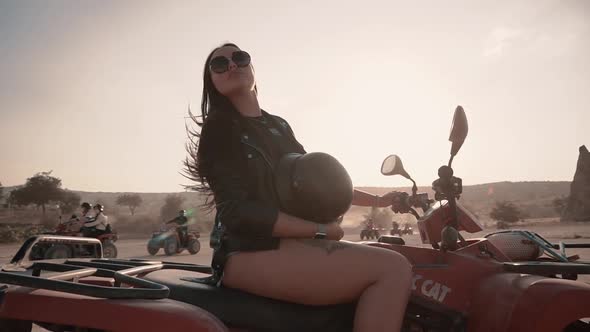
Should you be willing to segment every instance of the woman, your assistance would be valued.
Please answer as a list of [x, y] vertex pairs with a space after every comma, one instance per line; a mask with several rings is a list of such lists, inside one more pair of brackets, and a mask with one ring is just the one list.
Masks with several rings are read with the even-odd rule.
[[108, 222], [108, 218], [103, 213], [104, 209], [101, 204], [95, 204], [93, 208], [95, 214], [92, 219], [88, 219], [83, 225], [81, 229], [82, 232], [85, 237], [97, 237], [106, 233], [107, 233]]
[[[188, 176], [201, 184], [196, 189], [212, 194], [217, 211], [212, 243], [215, 250], [213, 267], [220, 274], [223, 285], [266, 297], [309, 305], [326, 305], [358, 301], [354, 323], [354, 331], [395, 331], [401, 328], [403, 316], [410, 292], [411, 266], [403, 256], [393, 251], [340, 241], [344, 233], [337, 221], [324, 226], [280, 212], [272, 185], [272, 166], [286, 153], [305, 153], [286, 121], [262, 111], [258, 103], [254, 72], [249, 55], [233, 44], [225, 44], [211, 52], [205, 63], [203, 92], [201, 107], [203, 122], [201, 131], [189, 145], [189, 157], [186, 162]], [[390, 193], [380, 197], [355, 190], [353, 205], [389, 207], [396, 194]], [[326, 233], [326, 239], [313, 239], [319, 233]]]

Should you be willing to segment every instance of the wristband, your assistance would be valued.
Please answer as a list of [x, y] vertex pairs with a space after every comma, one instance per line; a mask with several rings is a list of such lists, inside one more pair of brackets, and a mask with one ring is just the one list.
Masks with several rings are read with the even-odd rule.
[[317, 229], [316, 233], [314, 237], [316, 239], [326, 239], [327, 235], [327, 226], [324, 224], [317, 224]]

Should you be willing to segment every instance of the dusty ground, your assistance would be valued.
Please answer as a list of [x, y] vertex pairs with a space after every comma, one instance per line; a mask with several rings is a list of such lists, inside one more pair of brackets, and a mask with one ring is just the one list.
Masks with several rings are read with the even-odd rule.
[[[554, 243], [561, 241], [568, 243], [586, 242], [590, 242], [590, 224], [587, 225], [578, 223], [557, 223], [540, 221], [538, 222], [531, 222], [516, 228], [534, 231]], [[155, 258], [148, 255], [146, 248], [147, 240], [137, 236], [133, 236], [132, 239], [126, 239], [123, 234], [120, 240], [116, 243], [119, 253], [119, 258]], [[212, 251], [209, 247], [209, 237], [201, 237], [201, 251], [194, 256], [184, 252], [179, 255], [169, 257], [165, 255], [162, 249], [156, 256], [157, 258], [171, 261], [189, 263], [206, 264], [210, 263]], [[4, 264], [9, 261], [20, 246], [20, 244], [9, 244], [7, 245], [0, 245], [0, 264]], [[412, 235], [403, 235], [407, 245], [415, 245], [422, 246], [418, 234]], [[576, 253], [581, 255], [583, 260], [590, 261], [590, 249], [573, 249], [567, 253]], [[347, 229], [344, 240], [355, 241], [359, 240], [359, 233], [353, 229]], [[465, 237], [481, 237], [495, 230], [490, 228], [479, 233], [471, 234], [464, 234]]]
[[[574, 224], [561, 224], [550, 222], [533, 222], [527, 224], [526, 229], [537, 232], [553, 243], [561, 241], [568, 243], [585, 243], [590, 242], [590, 225]], [[162, 250], [157, 254], [155, 258], [169, 261], [204, 264], [209, 264], [211, 259], [212, 252], [208, 245], [208, 237], [201, 238], [202, 249], [197, 255], [191, 255], [185, 252], [179, 255], [170, 257], [164, 255]], [[123, 239], [117, 242], [117, 246], [119, 250], [119, 257], [124, 258], [148, 258], [153, 259], [154, 257], [147, 254], [146, 247], [147, 239]], [[0, 264], [6, 264], [19, 247], [18, 243], [13, 245], [0, 245]], [[579, 254], [584, 261], [590, 261], [590, 249], [573, 249], [568, 251], [568, 254]], [[423, 246], [420, 242], [419, 236], [417, 234], [404, 237], [406, 244]], [[344, 239], [352, 241], [357, 241], [359, 237], [358, 233], [350, 228]], [[486, 231], [468, 236], [469, 237], [477, 237], [482, 236], [494, 230], [488, 228]], [[590, 278], [586, 276], [580, 280], [590, 283]], [[46, 331], [46, 330], [36, 327], [33, 331]]]

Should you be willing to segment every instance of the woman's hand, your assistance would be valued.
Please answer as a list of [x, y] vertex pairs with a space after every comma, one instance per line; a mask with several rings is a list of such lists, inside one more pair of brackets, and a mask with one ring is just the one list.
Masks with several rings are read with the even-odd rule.
[[405, 194], [407, 197], [406, 193], [393, 191], [385, 194], [381, 196], [369, 193], [356, 189], [355, 188], [353, 195], [352, 205], [360, 206], [373, 207], [385, 208], [393, 205]]
[[393, 191], [388, 193], [387, 193], [380, 198], [387, 202], [387, 206], [391, 206], [393, 212], [397, 213], [401, 212], [403, 213], [407, 212], [406, 209], [408, 205], [407, 201], [409, 196], [406, 192], [399, 192]]
[[326, 239], [331, 240], [340, 240], [344, 235], [344, 233], [340, 225], [340, 222], [336, 221], [337, 222], [333, 222], [326, 225], [327, 227], [327, 234]]

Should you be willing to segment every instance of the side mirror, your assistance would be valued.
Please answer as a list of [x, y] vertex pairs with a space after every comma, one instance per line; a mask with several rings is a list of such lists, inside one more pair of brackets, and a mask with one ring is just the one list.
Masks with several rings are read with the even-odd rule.
[[462, 106], [457, 106], [454, 115], [450, 134], [449, 139], [452, 143], [451, 152], [451, 156], [455, 156], [457, 154], [464, 142], [468, 132], [468, 124], [465, 112]]
[[388, 176], [391, 175], [401, 175], [406, 178], [411, 180], [411, 178], [404, 168], [401, 159], [396, 155], [389, 155], [383, 162], [381, 168], [381, 173]]

